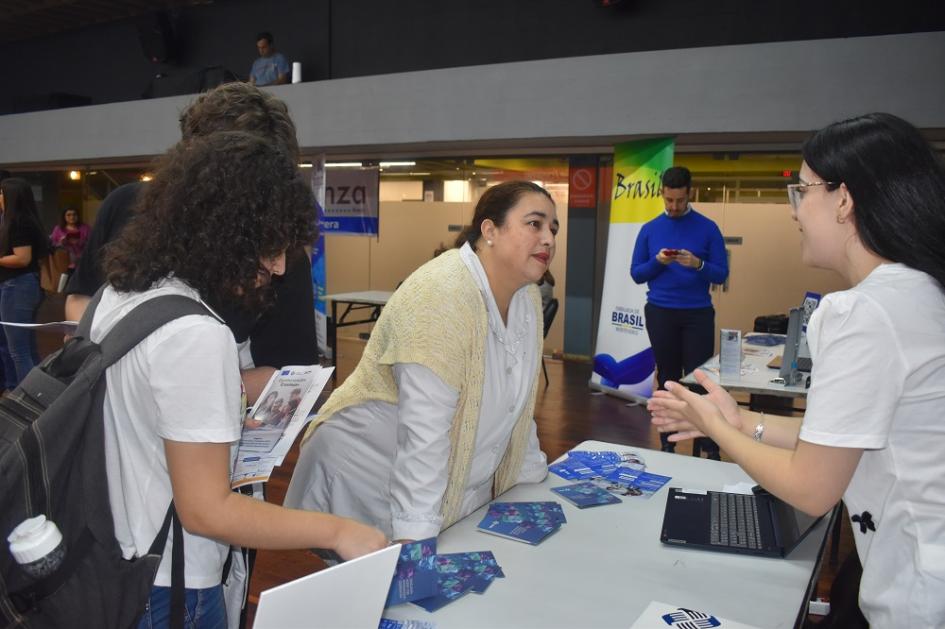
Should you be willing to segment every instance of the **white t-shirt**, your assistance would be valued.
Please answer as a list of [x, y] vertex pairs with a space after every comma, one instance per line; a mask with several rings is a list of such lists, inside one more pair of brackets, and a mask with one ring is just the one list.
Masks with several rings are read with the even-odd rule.
[[[146, 554], [164, 520], [172, 495], [164, 448], [164, 439], [183, 442], [231, 443], [240, 437], [241, 384], [236, 344], [230, 330], [212, 315], [188, 315], [164, 325], [106, 371], [107, 390], [104, 409], [106, 462], [109, 496], [115, 524], [115, 532], [125, 559]], [[91, 330], [91, 339], [98, 342], [126, 313], [142, 302], [161, 295], [179, 294], [198, 299], [198, 293], [179, 280], [165, 279], [144, 293], [119, 293], [107, 287], [95, 314]], [[186, 588], [205, 588], [219, 584], [229, 545], [184, 532]], [[171, 552], [169, 543], [154, 583], [160, 586], [170, 586]]]
[[945, 627], [945, 293], [930, 276], [897, 263], [879, 266], [855, 288], [826, 296], [811, 318], [807, 334], [813, 360], [812, 383], [799, 439], [822, 445], [865, 449], [843, 498], [851, 516], [869, 512], [876, 530], [862, 532], [859, 523], [852, 522], [857, 549], [863, 565], [859, 605], [873, 627]]

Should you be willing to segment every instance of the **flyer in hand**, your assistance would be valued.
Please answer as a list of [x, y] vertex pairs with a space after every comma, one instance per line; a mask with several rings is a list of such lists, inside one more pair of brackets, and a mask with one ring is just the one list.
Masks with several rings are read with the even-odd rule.
[[264, 482], [268, 480], [274, 467], [281, 464], [298, 434], [310, 419], [309, 414], [333, 372], [333, 367], [325, 368], [315, 365], [303, 366], [286, 366], [274, 373], [261, 394], [257, 403], [245, 416], [235, 465], [231, 477], [231, 486], [234, 488], [255, 482]]

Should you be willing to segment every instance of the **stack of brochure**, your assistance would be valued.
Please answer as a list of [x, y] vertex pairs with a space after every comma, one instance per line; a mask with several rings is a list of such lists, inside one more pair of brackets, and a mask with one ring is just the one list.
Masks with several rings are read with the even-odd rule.
[[[669, 481], [672, 477], [646, 472], [646, 466], [642, 457], [636, 453], [628, 451], [619, 453], [610, 451], [591, 452], [585, 451], [571, 451], [565, 460], [549, 465], [549, 471], [567, 480], [587, 481], [599, 488], [617, 496], [649, 498]], [[610, 504], [604, 498], [596, 504]], [[576, 490], [566, 490], [573, 494]], [[591, 498], [583, 498], [586, 503]]]
[[552, 501], [542, 502], [498, 502], [490, 504], [487, 514], [478, 525], [478, 530], [510, 539], [536, 545], [558, 530], [566, 519], [559, 503]]
[[505, 577], [492, 552], [487, 551], [463, 553], [436, 554], [436, 537], [403, 545], [385, 607], [389, 607], [406, 602], [411, 602], [430, 612], [435, 611], [469, 592], [481, 594], [489, 587], [494, 579]]
[[551, 488], [551, 491], [559, 495], [581, 509], [609, 504], [620, 503], [620, 499], [606, 490], [597, 486], [593, 482], [586, 481], [579, 483]]

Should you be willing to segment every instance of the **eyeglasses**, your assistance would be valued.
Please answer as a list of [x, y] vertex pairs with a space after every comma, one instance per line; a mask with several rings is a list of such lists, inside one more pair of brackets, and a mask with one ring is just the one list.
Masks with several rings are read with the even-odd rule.
[[792, 207], [796, 210], [799, 206], [804, 194], [809, 187], [825, 185], [836, 185], [834, 182], [822, 181], [814, 182], [790, 184], [786, 185], [788, 199]]

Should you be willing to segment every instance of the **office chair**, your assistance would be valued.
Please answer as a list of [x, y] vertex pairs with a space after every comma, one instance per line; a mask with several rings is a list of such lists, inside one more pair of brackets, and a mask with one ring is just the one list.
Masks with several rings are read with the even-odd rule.
[[[546, 337], [554, 320], [559, 306], [559, 302], [557, 298], [552, 298], [545, 307], [543, 312], [544, 334], [543, 338]], [[547, 389], [549, 383], [543, 349], [542, 351], [542, 367]]]

